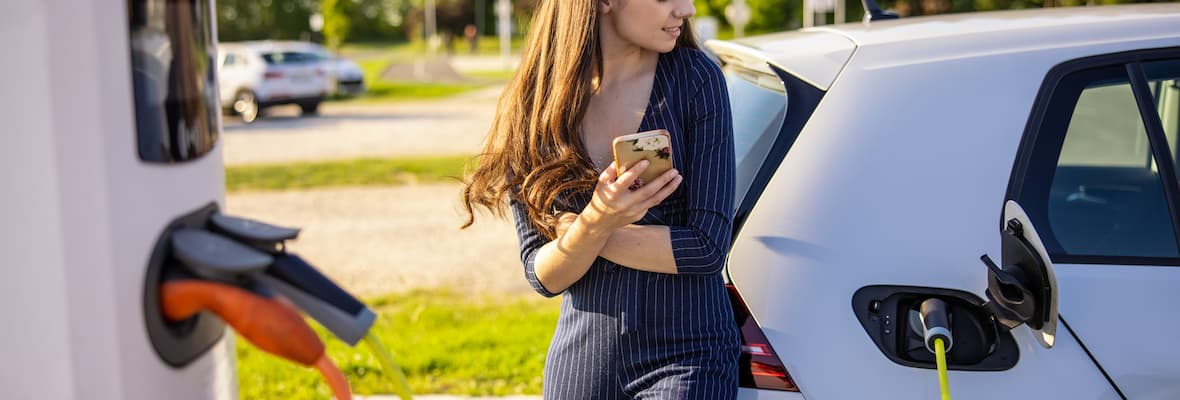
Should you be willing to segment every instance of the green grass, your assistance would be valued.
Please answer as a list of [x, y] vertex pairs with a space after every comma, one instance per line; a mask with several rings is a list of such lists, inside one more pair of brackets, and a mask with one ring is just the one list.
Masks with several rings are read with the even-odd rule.
[[382, 57], [363, 60], [356, 62], [363, 72], [367, 88], [366, 93], [356, 98], [347, 99], [351, 101], [368, 102], [381, 102], [443, 98], [486, 87], [490, 84], [506, 81], [510, 76], [503, 73], [489, 74], [485, 76], [472, 76], [478, 78], [483, 82], [461, 83], [430, 83], [407, 81], [397, 81], [385, 80], [381, 76], [387, 67], [396, 60], [392, 57]]
[[390, 159], [366, 158], [334, 161], [237, 166], [226, 167], [226, 187], [228, 192], [251, 191], [270, 191], [342, 186], [383, 185], [394, 185], [423, 182], [455, 181], [462, 176], [464, 167], [471, 157], [467, 156], [445, 156]]
[[482, 87], [485, 85], [467, 84], [448, 84], [395, 81], [389, 81], [381, 78], [381, 74], [393, 61], [388, 58], [379, 58], [360, 61], [358, 65], [364, 74], [365, 80], [368, 84], [367, 92], [355, 100], [364, 101], [387, 101], [440, 98], [454, 95]]
[[377, 82], [381, 80], [381, 75], [392, 61], [388, 58], [375, 58], [356, 62], [358, 66], [362, 71], [366, 82]]
[[[351, 43], [343, 45], [340, 50], [340, 54], [347, 57], [366, 57], [378, 54], [398, 58], [411, 58], [428, 54], [426, 43], [423, 39], [414, 41], [386, 42], [369, 42]], [[477, 48], [477, 55], [500, 55], [500, 42], [497, 36], [481, 36]], [[465, 55], [470, 54], [468, 45], [466, 41], [457, 39], [454, 43], [455, 55]], [[513, 37], [510, 43], [510, 50], [515, 53], [520, 52], [524, 47], [524, 37]], [[440, 53], [444, 50], [440, 49]]]
[[407, 100], [415, 100], [444, 98], [486, 87], [486, 84], [456, 84], [426, 83], [395, 81], [376, 81], [369, 85], [366, 94], [354, 99], [360, 102], [383, 102]]
[[[558, 316], [559, 302], [537, 297], [479, 297], [443, 291], [418, 291], [407, 294], [384, 296], [367, 302], [380, 317], [372, 330], [392, 353], [396, 361], [405, 372], [413, 392], [418, 394], [437, 393], [464, 395], [540, 394], [545, 353]], [[253, 346], [239, 339], [237, 343], [239, 394], [242, 399], [327, 399], [331, 393], [318, 373], [256, 350]], [[327, 343], [327, 354], [346, 375], [355, 394], [388, 394], [396, 392], [391, 375], [383, 369], [365, 344], [350, 348], [312, 323], [320, 337]]]

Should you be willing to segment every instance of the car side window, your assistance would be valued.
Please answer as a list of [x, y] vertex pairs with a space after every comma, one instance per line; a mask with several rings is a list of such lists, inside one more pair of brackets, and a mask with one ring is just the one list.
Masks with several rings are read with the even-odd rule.
[[223, 66], [233, 66], [235, 63], [235, 55], [232, 53], [227, 53], [225, 59], [223, 63]]
[[1178, 254], [1161, 178], [1151, 151], [1144, 122], [1140, 115], [1129, 80], [1125, 78], [1088, 82], [1078, 97], [1068, 124], [1051, 187], [1048, 208], [1049, 222], [1064, 252], [1073, 255], [1148, 257], [1173, 257]]
[[[1035, 141], [1019, 200], [1030, 213], [1053, 259], [1066, 258], [1073, 262], [1088, 259], [1109, 261], [1110, 258], [1173, 259], [1179, 256], [1164, 177], [1175, 177], [1173, 173], [1162, 174], [1153, 151], [1148, 126], [1154, 126], [1154, 115], [1145, 116], [1136, 99], [1135, 84], [1125, 64], [1087, 68], [1064, 75], [1052, 89]], [[1178, 112], [1166, 85], [1176, 83], [1160, 77], [1155, 85], [1156, 108], [1173, 107], [1172, 113]], [[1175, 159], [1175, 118], [1161, 114], [1161, 119], [1172, 121], [1170, 158]]]

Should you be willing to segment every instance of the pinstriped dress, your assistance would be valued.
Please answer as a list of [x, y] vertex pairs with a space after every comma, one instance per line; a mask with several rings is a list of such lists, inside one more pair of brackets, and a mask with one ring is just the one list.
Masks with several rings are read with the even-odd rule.
[[[558, 324], [548, 352], [544, 372], [544, 398], [556, 400], [579, 399], [732, 399], [736, 397], [739, 336], [721, 273], [731, 238], [735, 172], [731, 117], [725, 80], [718, 66], [697, 49], [679, 48], [659, 56], [651, 96], [639, 131], [663, 128], [671, 132], [673, 162], [684, 178], [679, 188], [664, 202], [650, 210], [638, 224], [669, 225], [678, 274], [653, 273], [627, 268], [598, 257], [583, 277], [564, 292]], [[511, 205], [521, 246], [525, 276], [533, 288], [544, 296], [557, 296], [540, 285], [533, 268], [537, 250], [548, 242], [527, 218], [524, 206], [514, 200]], [[565, 199], [571, 211], [580, 212], [589, 202], [592, 193], [580, 193]]]

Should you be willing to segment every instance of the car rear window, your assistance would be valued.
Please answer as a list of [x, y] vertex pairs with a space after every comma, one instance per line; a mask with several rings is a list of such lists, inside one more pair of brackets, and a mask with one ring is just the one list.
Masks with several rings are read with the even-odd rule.
[[780, 68], [756, 57], [744, 57], [733, 54], [719, 54], [728, 87], [733, 119], [736, 172], [734, 230], [738, 232], [750, 212], [814, 111], [824, 92]]
[[769, 152], [782, 127], [786, 114], [787, 97], [781, 79], [775, 76], [733, 65], [727, 65], [724, 69], [728, 87], [733, 119], [734, 133], [735, 160], [737, 168], [736, 179], [736, 199], [744, 198]]
[[311, 53], [287, 51], [285, 52], [270, 52], [262, 53], [261, 56], [267, 64], [273, 65], [276, 64], [284, 64], [305, 63], [319, 60], [319, 57]]

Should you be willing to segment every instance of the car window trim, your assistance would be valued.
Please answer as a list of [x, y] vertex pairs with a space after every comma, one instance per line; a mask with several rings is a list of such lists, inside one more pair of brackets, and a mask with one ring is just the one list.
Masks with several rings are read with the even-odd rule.
[[1152, 153], [1164, 187], [1164, 193], [1171, 219], [1178, 251], [1180, 251], [1180, 196], [1180, 182], [1177, 177], [1175, 165], [1159, 113], [1149, 87], [1145, 71], [1142, 65], [1142, 61], [1137, 60], [1127, 64], [1126, 67], [1141, 117], [1144, 121]]
[[[1073, 74], [1092, 69], [1122, 67], [1129, 81], [1157, 163], [1157, 167], [1161, 172], [1161, 178], [1178, 250], [1180, 250], [1180, 186], [1158, 112], [1152, 107], [1149, 114], [1144, 112], [1142, 99], [1147, 99], [1148, 106], [1154, 105], [1141, 62], [1165, 59], [1180, 59], [1180, 47], [1168, 47], [1123, 52], [1086, 57], [1067, 61], [1056, 65], [1047, 72], [1030, 112], [1014, 162], [1005, 199], [1020, 202], [1024, 195], [1026, 183], [1033, 182], [1042, 185], [1048, 184], [1053, 176], [1053, 169], [1042, 168], [1043, 173], [1033, 177], [1032, 164], [1037, 161], [1038, 151], [1045, 137], [1041, 134], [1045, 116], [1050, 113], [1055, 94], [1063, 79]], [[1092, 255], [1073, 255], [1056, 252], [1061, 247], [1051, 229], [1044, 228], [1050, 235], [1041, 238], [1048, 246], [1051, 242], [1056, 249], [1049, 249], [1051, 261], [1055, 263], [1096, 265], [1107, 264], [1153, 266], [1180, 266], [1180, 257], [1155, 257]], [[1043, 212], [1037, 217], [1030, 216], [1038, 226], [1047, 224], [1047, 216]], [[1156, 153], [1162, 142], [1166, 157], [1161, 157]], [[1004, 225], [1002, 207], [998, 226], [1002, 229]], [[1169, 167], [1166, 172], [1160, 160], [1165, 160]], [[1031, 204], [1021, 204], [1026, 207], [1035, 206]], [[1148, 91], [1143, 98], [1143, 91]]]

